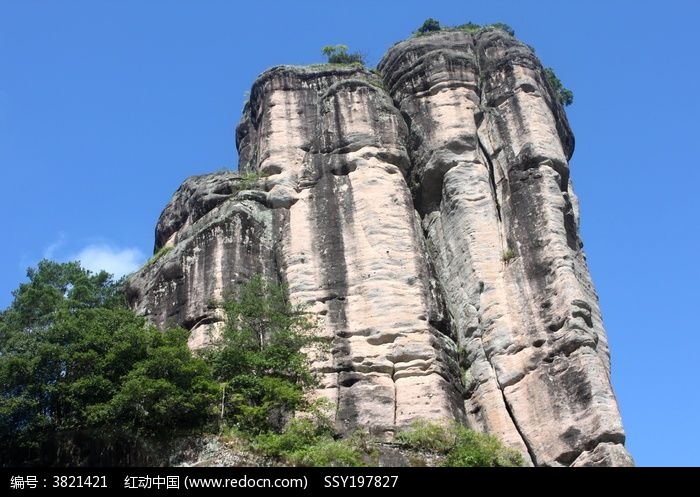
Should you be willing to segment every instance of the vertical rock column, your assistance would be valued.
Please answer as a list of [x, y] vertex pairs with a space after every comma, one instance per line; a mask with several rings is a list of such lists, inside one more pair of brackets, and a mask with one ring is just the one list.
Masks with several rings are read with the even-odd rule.
[[436, 420], [462, 418], [455, 345], [446, 334], [445, 316], [431, 276], [421, 231], [404, 177], [409, 161], [405, 148], [406, 126], [376, 76], [357, 67], [324, 66], [317, 68], [280, 67], [264, 73], [254, 84], [251, 101], [239, 126], [238, 139], [242, 170], [259, 171], [266, 176], [266, 190], [282, 235], [277, 251], [282, 276], [288, 285], [291, 300], [309, 304], [309, 310], [318, 317], [320, 331], [332, 341], [332, 352], [314, 359], [314, 368], [322, 375], [320, 393], [335, 405], [337, 423], [344, 430], [366, 427], [381, 434], [420, 417]]
[[445, 296], [463, 354], [466, 393], [465, 408], [469, 425], [496, 433], [539, 465], [624, 464], [632, 463], [623, 446], [624, 434], [610, 381], [608, 348], [598, 306], [579, 241], [575, 200], [570, 186], [567, 161], [574, 143], [564, 114], [543, 77], [542, 68], [530, 49], [502, 31], [490, 29], [473, 36], [463, 32], [445, 32], [400, 43], [390, 49], [380, 66], [395, 102], [410, 125], [412, 167], [409, 180], [433, 262]]

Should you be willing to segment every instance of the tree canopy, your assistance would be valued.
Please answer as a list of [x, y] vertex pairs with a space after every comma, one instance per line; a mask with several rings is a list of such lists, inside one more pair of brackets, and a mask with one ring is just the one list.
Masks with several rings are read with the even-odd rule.
[[424, 23], [418, 28], [417, 32], [420, 34], [425, 34], [430, 32], [439, 31], [441, 30], [441, 25], [439, 21], [433, 18], [429, 18], [424, 21]]
[[184, 330], [158, 331], [126, 308], [120, 284], [103, 272], [95, 274], [80, 267], [78, 263], [60, 263], [42, 261], [37, 268], [28, 270], [29, 281], [15, 290], [12, 305], [0, 314], [0, 441], [3, 460], [16, 464], [77, 464], [87, 457], [94, 464], [108, 461], [94, 460], [101, 448], [111, 447], [109, 463], [120, 463], [120, 456], [114, 446], [129, 447], [136, 440], [199, 427], [211, 420], [218, 390], [205, 363], [189, 353]]
[[364, 58], [361, 53], [358, 52], [348, 53], [348, 46], [341, 44], [336, 45], [328, 45], [323, 47], [321, 51], [327, 58], [329, 64], [357, 64], [364, 65]]
[[252, 435], [281, 429], [296, 409], [306, 407], [305, 390], [315, 382], [303, 349], [317, 342], [311, 333], [312, 323], [299, 308], [289, 303], [285, 288], [255, 276], [220, 303], [228, 316], [226, 328], [214, 347], [197, 357], [187, 348], [187, 331], [177, 328], [160, 331], [127, 308], [121, 282], [115, 282], [108, 273], [91, 273], [78, 264], [43, 261], [27, 272], [28, 281], [15, 290], [13, 303], [0, 314], [0, 454], [6, 464], [79, 465], [145, 463], [137, 452], [139, 447], [154, 448], [163, 440], [213, 427], [218, 421]]
[[286, 289], [256, 275], [222, 303], [227, 316], [227, 323], [222, 336], [208, 355], [208, 361], [212, 366], [216, 379], [226, 385], [226, 392], [223, 413], [226, 423], [248, 432], [255, 433], [281, 429], [293, 411], [306, 406], [304, 391], [314, 383], [308, 359], [303, 349], [318, 342], [313, 333], [313, 323], [300, 307], [292, 305], [288, 300]]

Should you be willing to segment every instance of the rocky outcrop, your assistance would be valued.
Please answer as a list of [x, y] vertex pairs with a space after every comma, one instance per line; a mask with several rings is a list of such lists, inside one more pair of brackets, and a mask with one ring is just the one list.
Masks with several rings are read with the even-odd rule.
[[143, 268], [130, 277], [126, 289], [127, 299], [137, 312], [146, 316], [158, 326], [181, 325], [190, 331], [189, 343], [191, 348], [200, 348], [209, 344], [223, 321], [223, 313], [215, 303], [223, 299], [225, 293], [257, 273], [277, 279], [277, 271], [273, 247], [275, 241], [272, 211], [259, 200], [265, 197], [258, 192], [241, 189], [244, 182], [238, 175], [227, 171], [210, 175], [192, 177], [185, 181], [161, 215], [156, 228], [155, 255]]
[[578, 210], [567, 167], [574, 141], [566, 117], [531, 49], [500, 30], [486, 29], [474, 34], [459, 31], [441, 32], [395, 44], [381, 61], [378, 74], [353, 65], [283, 66], [266, 71], [255, 81], [237, 133], [241, 172], [261, 175], [254, 191], [242, 189], [249, 181], [229, 172], [187, 179], [161, 216], [156, 233], [156, 248], [173, 247], [130, 279], [128, 294], [133, 306], [161, 326], [170, 320], [192, 330], [191, 346], [204, 346], [222, 319], [212, 304], [228, 288], [258, 272], [287, 284], [291, 300], [305, 304], [318, 317], [319, 331], [333, 340], [332, 353], [313, 358], [321, 383], [317, 394], [332, 400], [339, 429], [367, 428], [386, 435], [418, 418], [458, 420], [478, 429], [495, 433], [537, 465], [631, 465], [610, 378], [609, 353], [598, 304], [578, 235]]

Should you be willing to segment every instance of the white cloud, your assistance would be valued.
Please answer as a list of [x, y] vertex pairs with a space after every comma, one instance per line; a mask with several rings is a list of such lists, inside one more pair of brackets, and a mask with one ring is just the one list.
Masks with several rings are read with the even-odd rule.
[[58, 238], [45, 249], [43, 253], [43, 258], [50, 260], [54, 258], [56, 251], [64, 246], [66, 242], [65, 234], [61, 232], [58, 236]]
[[141, 267], [145, 259], [144, 254], [139, 250], [135, 248], [118, 248], [103, 244], [94, 244], [86, 247], [68, 260], [79, 260], [84, 268], [96, 272], [104, 270], [114, 275], [115, 278], [119, 278], [136, 270]]

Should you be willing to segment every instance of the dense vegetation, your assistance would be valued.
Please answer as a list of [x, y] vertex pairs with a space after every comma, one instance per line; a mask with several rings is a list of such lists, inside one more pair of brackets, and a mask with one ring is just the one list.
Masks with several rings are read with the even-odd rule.
[[332, 424], [328, 418], [316, 412], [314, 416], [291, 420], [281, 433], [268, 432], [257, 437], [252, 441], [251, 449], [274, 462], [297, 466], [313, 466], [317, 467], [332, 466], [352, 467], [376, 465], [376, 455], [371, 445], [373, 441], [367, 436], [363, 437], [360, 432], [348, 438], [340, 438], [334, 430]]
[[288, 302], [283, 288], [255, 277], [220, 304], [227, 313], [228, 323], [218, 343], [201, 358], [193, 355], [187, 347], [187, 331], [176, 328], [159, 331], [126, 308], [121, 282], [114, 282], [107, 273], [92, 274], [75, 263], [40, 262], [37, 268], [28, 270], [29, 281], [15, 290], [13, 304], [0, 315], [0, 453], [4, 462], [12, 464], [120, 464], [152, 462], [146, 454], [172, 435], [197, 434], [232, 427], [249, 436], [281, 429], [294, 411], [308, 406], [303, 391], [314, 383], [306, 357], [300, 350], [315, 343], [307, 316]]
[[[187, 331], [178, 328], [158, 331], [126, 307], [121, 285], [104, 272], [94, 274], [73, 263], [40, 262], [37, 268], [28, 270], [28, 281], [15, 290], [13, 304], [0, 315], [0, 458], [3, 465], [138, 465], [167, 463], [168, 440], [217, 432], [236, 439], [240, 446], [270, 462], [306, 466], [350, 466], [377, 465], [380, 441], [361, 431], [342, 439], [322, 412], [323, 404], [310, 404], [305, 393], [315, 382], [305, 352], [313, 348], [324, 354], [324, 344], [314, 337], [314, 324], [303, 310], [288, 303], [286, 289], [256, 276], [218, 303], [227, 314], [227, 324], [214, 346], [197, 358], [187, 347]], [[456, 426], [446, 427], [421, 424], [397, 436], [400, 447], [436, 456], [444, 465], [519, 465], [518, 455], [502, 446], [497, 439]], [[298, 411], [307, 411], [305, 417], [293, 417]]]
[[313, 323], [300, 308], [289, 304], [284, 287], [255, 276], [234, 295], [230, 295], [220, 304], [227, 313], [227, 326], [215, 347], [206, 353], [207, 361], [212, 367], [213, 373], [223, 387], [222, 421], [227, 425], [251, 434], [258, 434], [270, 430], [280, 430], [295, 411], [307, 407], [304, 391], [315, 383], [307, 358], [301, 349], [318, 343], [313, 334]]
[[74, 263], [61, 264], [44, 261], [28, 272], [29, 282], [23, 284], [15, 291], [13, 304], [0, 315], [0, 452], [2, 460], [14, 464], [118, 464], [137, 457], [134, 452], [144, 440], [202, 427], [210, 421], [218, 389], [206, 364], [192, 355], [187, 347], [185, 330], [174, 329], [161, 333], [126, 308], [120, 285], [106, 273], [93, 274]]
[[252, 450], [277, 462], [300, 466], [376, 466], [379, 462], [380, 452], [389, 448], [401, 448], [408, 463], [418, 466], [437, 465], [452, 467], [486, 467], [523, 466], [522, 456], [516, 451], [506, 447], [494, 436], [477, 432], [455, 423], [444, 425], [419, 421], [397, 434], [395, 441], [388, 443], [382, 442], [361, 429], [346, 438], [339, 438], [334, 432], [330, 421], [319, 414], [315, 416], [292, 420], [281, 433], [268, 433], [257, 437], [250, 446]]

